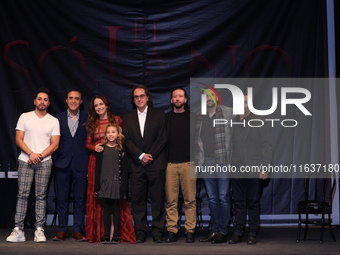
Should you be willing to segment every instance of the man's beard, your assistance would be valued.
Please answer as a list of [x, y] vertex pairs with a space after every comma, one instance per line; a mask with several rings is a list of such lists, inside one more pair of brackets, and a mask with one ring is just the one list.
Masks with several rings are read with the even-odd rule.
[[175, 107], [176, 109], [180, 109], [186, 104], [184, 103], [183, 103], [179, 105], [177, 105], [173, 103], [173, 105], [172, 103], [173, 107]]
[[[215, 107], [215, 103], [211, 100], [208, 100], [207, 103], [207, 108], [211, 108]], [[213, 104], [208, 104], [208, 102], [211, 102]]]
[[38, 106], [37, 109], [39, 111], [44, 111], [48, 108], [45, 106]]

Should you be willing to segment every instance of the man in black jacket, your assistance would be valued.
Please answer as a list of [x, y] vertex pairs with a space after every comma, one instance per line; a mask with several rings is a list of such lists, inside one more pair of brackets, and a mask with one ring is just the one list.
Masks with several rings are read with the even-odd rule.
[[[248, 105], [248, 96], [244, 95], [244, 114], [235, 117], [235, 122], [244, 122], [244, 125], [239, 124], [232, 127], [232, 146], [233, 150], [232, 157], [232, 164], [237, 167], [240, 174], [245, 167], [267, 165], [271, 163], [272, 157], [272, 152], [270, 128], [267, 122], [262, 127], [252, 127], [248, 124], [249, 120], [262, 118], [250, 112]], [[262, 181], [268, 177], [266, 172], [260, 172], [256, 173], [244, 173], [231, 180], [233, 193], [235, 219], [234, 220], [234, 232], [233, 236], [229, 242], [229, 244], [237, 244], [241, 241], [245, 226], [245, 220], [248, 212], [248, 236], [247, 245], [253, 245], [257, 243], [257, 237], [258, 227], [260, 223], [260, 193], [262, 186]]]
[[153, 241], [156, 243], [163, 243], [162, 237], [165, 223], [164, 196], [164, 190], [166, 161], [164, 147], [166, 143], [165, 124], [164, 110], [153, 108], [152, 103], [151, 96], [147, 88], [143, 84], [133, 88], [131, 95], [132, 101], [137, 109], [134, 109], [123, 116], [123, 133], [126, 139], [124, 144], [129, 155], [129, 167], [131, 195], [131, 207], [134, 219], [136, 232], [137, 242], [142, 244], [146, 239], [146, 219], [147, 191], [150, 192], [152, 212], [152, 229]]

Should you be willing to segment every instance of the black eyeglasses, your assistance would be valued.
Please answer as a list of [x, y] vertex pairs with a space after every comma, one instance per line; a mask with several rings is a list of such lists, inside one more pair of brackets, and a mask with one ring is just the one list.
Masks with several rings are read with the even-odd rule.
[[138, 100], [139, 98], [142, 99], [143, 99], [147, 96], [144, 94], [140, 95], [136, 95], [135, 94], [134, 99]]

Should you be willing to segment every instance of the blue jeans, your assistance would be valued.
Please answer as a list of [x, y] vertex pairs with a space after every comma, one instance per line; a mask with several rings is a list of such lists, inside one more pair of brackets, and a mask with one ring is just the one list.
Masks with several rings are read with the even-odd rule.
[[[211, 218], [211, 226], [212, 232], [217, 234], [221, 233], [227, 236], [228, 230], [227, 226], [229, 221], [230, 215], [231, 206], [230, 199], [230, 178], [204, 178], [207, 193], [209, 201], [209, 205]], [[216, 163], [215, 159], [210, 157], [205, 159], [204, 165], [208, 166], [211, 165], [215, 165]]]

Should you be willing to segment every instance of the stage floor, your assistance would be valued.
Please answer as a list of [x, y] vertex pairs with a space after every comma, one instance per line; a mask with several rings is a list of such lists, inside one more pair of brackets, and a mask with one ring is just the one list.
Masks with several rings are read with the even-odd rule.
[[[33, 240], [34, 228], [29, 228], [25, 229], [26, 239], [27, 241], [23, 243], [6, 243], [6, 238], [10, 233], [12, 229], [0, 229], [0, 255], [41, 254], [59, 255], [74, 254], [98, 254], [102, 255], [107, 254], [159, 254], [163, 255], [167, 254], [176, 255], [174, 254], [197, 255], [202, 254], [206, 255], [211, 254], [250, 254], [254, 255], [259, 254], [301, 254], [339, 254], [340, 240], [340, 226], [335, 226], [334, 231], [337, 242], [333, 242], [329, 229], [325, 228], [323, 245], [319, 243], [319, 239], [320, 227], [313, 227], [309, 229], [306, 241], [301, 240], [300, 243], [296, 243], [297, 227], [265, 227], [261, 228], [257, 245], [247, 245], [245, 237], [243, 242], [235, 245], [225, 243], [221, 244], [199, 243], [198, 239], [207, 235], [210, 231], [206, 228], [197, 228], [195, 237], [197, 242], [190, 244], [185, 243], [184, 229], [180, 229], [179, 240], [171, 244], [164, 243], [160, 244], [153, 244], [150, 232], [146, 242], [142, 244], [127, 244], [123, 243], [117, 244], [108, 244], [80, 242], [74, 241], [70, 238], [64, 241], [58, 242], [52, 241], [53, 236], [57, 233], [57, 229], [52, 227], [45, 227], [45, 233], [48, 240], [47, 243], [35, 243]], [[303, 237], [303, 231], [300, 236]], [[228, 239], [232, 236], [229, 234]]]

